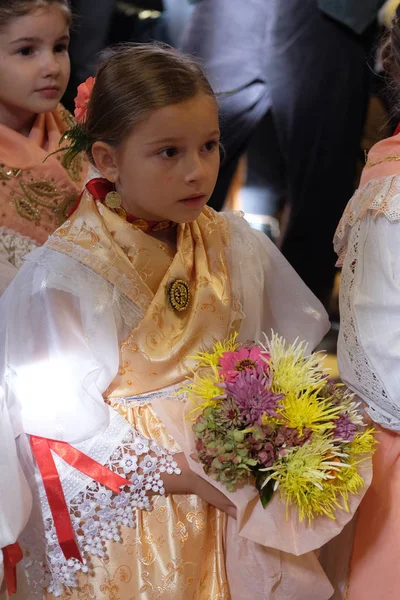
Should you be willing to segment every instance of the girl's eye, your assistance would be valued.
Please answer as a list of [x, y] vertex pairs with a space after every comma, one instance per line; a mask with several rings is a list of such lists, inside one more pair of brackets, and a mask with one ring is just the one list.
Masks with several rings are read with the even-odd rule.
[[34, 50], [33, 46], [27, 46], [20, 48], [17, 52], [17, 54], [19, 54], [22, 56], [29, 56], [33, 54]]
[[63, 53], [68, 51], [68, 45], [65, 43], [59, 43], [61, 44], [57, 44], [54, 48], [54, 51], [57, 53]]
[[167, 158], [171, 158], [175, 157], [178, 153], [178, 149], [175, 147], [170, 147], [162, 150], [159, 153], [162, 157]]
[[214, 140], [211, 140], [205, 143], [204, 147], [207, 152], [211, 152], [217, 147], [218, 143], [218, 142]]

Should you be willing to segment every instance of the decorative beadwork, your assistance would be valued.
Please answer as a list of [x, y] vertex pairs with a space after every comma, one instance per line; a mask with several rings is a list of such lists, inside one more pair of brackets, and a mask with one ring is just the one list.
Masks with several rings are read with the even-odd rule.
[[189, 284], [185, 281], [181, 279], [178, 279], [173, 282], [169, 288], [168, 293], [170, 303], [173, 308], [178, 312], [186, 310], [188, 308], [190, 301], [190, 293]]
[[20, 191], [12, 194], [18, 214], [25, 219], [38, 223], [41, 217], [39, 207], [49, 208], [55, 216], [56, 225], [61, 225], [66, 219], [76, 201], [77, 194], [74, 192], [67, 194], [63, 194], [59, 192], [56, 186], [52, 181], [44, 180], [36, 180], [26, 184], [23, 180], [19, 180]]
[[6, 166], [2, 163], [0, 165], [0, 181], [8, 181], [12, 179], [13, 177], [17, 177], [21, 172], [21, 170], [19, 169], [13, 169]]

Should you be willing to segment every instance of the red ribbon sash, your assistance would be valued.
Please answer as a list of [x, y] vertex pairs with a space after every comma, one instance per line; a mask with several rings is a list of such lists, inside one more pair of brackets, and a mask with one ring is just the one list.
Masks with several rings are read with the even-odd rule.
[[31, 436], [30, 440], [32, 449], [42, 476], [58, 539], [61, 548], [66, 559], [74, 558], [83, 562], [76, 542], [68, 508], [54, 460], [51, 451], [52, 450], [66, 462], [75, 468], [116, 493], [120, 493], [120, 487], [131, 483], [127, 480], [89, 457], [67, 443], [34, 436]]
[[3, 550], [4, 570], [6, 587], [8, 595], [10, 596], [16, 593], [16, 565], [23, 559], [23, 554], [21, 548], [17, 541], [14, 544], [4, 547]]

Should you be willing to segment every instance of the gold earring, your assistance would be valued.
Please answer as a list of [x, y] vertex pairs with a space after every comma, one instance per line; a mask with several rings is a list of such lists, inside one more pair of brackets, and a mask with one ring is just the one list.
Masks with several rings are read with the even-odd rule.
[[107, 193], [107, 194], [104, 201], [107, 207], [114, 210], [120, 208], [122, 200], [121, 201], [121, 196], [114, 190], [112, 191]]

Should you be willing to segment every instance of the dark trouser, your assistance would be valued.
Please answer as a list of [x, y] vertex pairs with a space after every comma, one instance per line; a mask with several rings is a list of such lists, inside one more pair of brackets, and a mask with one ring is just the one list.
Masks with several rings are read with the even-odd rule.
[[[326, 304], [332, 289], [335, 270], [335, 257], [332, 245], [334, 232], [343, 210], [354, 189], [355, 170], [369, 93], [370, 73], [367, 61], [367, 52], [371, 36], [361, 37], [322, 15], [313, 0], [286, 0], [278, 3], [265, 0], [271, 7], [269, 31], [265, 44], [266, 60], [265, 80], [254, 81], [236, 94], [221, 97], [221, 120], [222, 134], [226, 155], [211, 203], [217, 210], [221, 209], [240, 155], [244, 152], [251, 135], [263, 118], [264, 145], [262, 156], [265, 166], [263, 177], [271, 199], [271, 194], [276, 196], [276, 205], [283, 196], [292, 208], [282, 248], [283, 253], [314, 293]], [[262, 213], [267, 207], [259, 206], [254, 212]], [[258, 99], [250, 104], [248, 100], [256, 95]]]
[[72, 31], [70, 48], [71, 68], [71, 78], [65, 95], [63, 99], [63, 103], [69, 110], [73, 110], [77, 87], [90, 76], [94, 75], [99, 53], [103, 50], [109, 31], [115, 6], [115, 0], [73, 0], [71, 3], [74, 14], [77, 15], [76, 22]]

